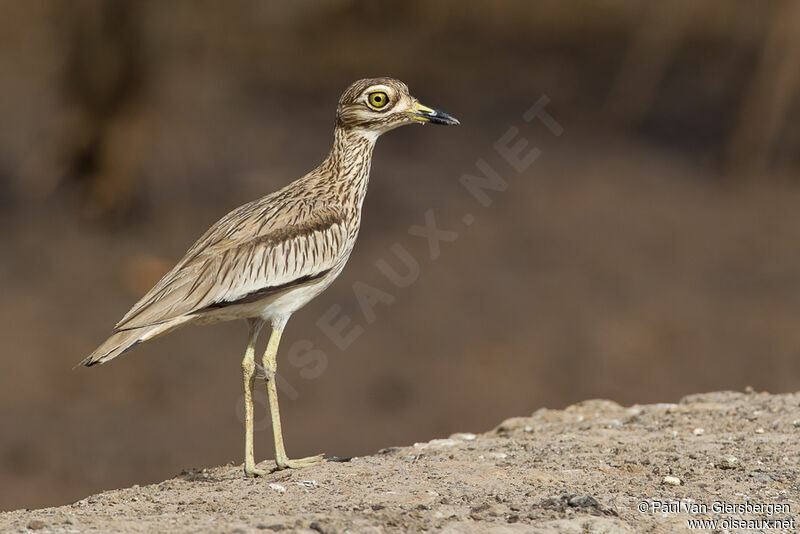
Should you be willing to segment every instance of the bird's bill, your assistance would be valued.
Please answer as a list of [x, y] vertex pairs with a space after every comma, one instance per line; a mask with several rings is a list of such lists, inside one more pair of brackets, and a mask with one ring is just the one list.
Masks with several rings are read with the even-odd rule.
[[460, 123], [456, 118], [442, 111], [425, 106], [416, 101], [409, 112], [413, 119], [422, 122], [427, 122], [444, 125], [459, 125]]

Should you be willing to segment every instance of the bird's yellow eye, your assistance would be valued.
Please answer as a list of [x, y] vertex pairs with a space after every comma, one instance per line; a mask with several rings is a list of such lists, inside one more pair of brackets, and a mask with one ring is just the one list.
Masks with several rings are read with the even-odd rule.
[[380, 109], [385, 107], [389, 103], [389, 99], [387, 93], [382, 91], [377, 91], [369, 93], [368, 98], [368, 102], [371, 107], [375, 109]]

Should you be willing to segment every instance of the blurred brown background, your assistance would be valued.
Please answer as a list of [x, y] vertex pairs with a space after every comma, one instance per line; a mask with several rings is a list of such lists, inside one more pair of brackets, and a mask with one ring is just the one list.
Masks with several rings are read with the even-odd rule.
[[[461, 431], [484, 431], [505, 418], [598, 396], [626, 403], [674, 401], [686, 393], [748, 387], [779, 392], [800, 389], [800, 2], [583, 0], [574, 2], [329, 0], [324, 2], [102, 1], [2, 2], [0, 9], [0, 411], [0, 510], [65, 503], [100, 489], [159, 481], [185, 468], [243, 461], [240, 362], [247, 336], [243, 323], [181, 330], [99, 368], [70, 370], [106, 337], [117, 320], [212, 222], [239, 204], [275, 190], [316, 166], [329, 149], [335, 104], [341, 91], [355, 78], [389, 74], [407, 82], [417, 97], [462, 119], [461, 128], [405, 128], [378, 142], [360, 242], [341, 279], [288, 323], [282, 354], [284, 432], [289, 454], [359, 455]], [[477, 158], [484, 158], [509, 184], [485, 209], [459, 185], [459, 176], [476, 172]], [[525, 172], [516, 173], [493, 149], [494, 142], [512, 125], [542, 154]], [[381, 258], [401, 268], [390, 248], [399, 243], [419, 262], [419, 278], [406, 289], [393, 286], [375, 265]], [[364, 333], [341, 351], [316, 324], [336, 304]], [[460, 234], [431, 261], [426, 240], [408, 233], [432, 209], [438, 226]], [[365, 282], [393, 296], [392, 304], [377, 303], [370, 323], [352, 294], [355, 282]], [[520, 116], [544, 94], [564, 133], [556, 138], [539, 121], [525, 123]], [[291, 365], [287, 352], [301, 340], [325, 354], [325, 369]], [[272, 457], [271, 432], [262, 425], [256, 437], [257, 459]], [[461, 221], [467, 212], [476, 218], [468, 228]]]

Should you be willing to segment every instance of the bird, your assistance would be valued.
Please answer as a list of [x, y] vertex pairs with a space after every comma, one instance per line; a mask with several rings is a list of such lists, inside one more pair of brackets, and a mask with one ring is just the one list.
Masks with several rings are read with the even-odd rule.
[[[291, 460], [285, 453], [276, 385], [277, 355], [283, 331], [291, 315], [325, 290], [341, 273], [352, 252], [360, 229], [362, 208], [368, 186], [373, 148], [379, 136], [404, 125], [419, 124], [459, 125], [459, 121], [443, 111], [426, 106], [410, 94], [406, 84], [389, 76], [357, 80], [344, 91], [337, 105], [332, 149], [317, 168], [279, 190], [235, 209], [220, 219], [203, 234], [169, 272], [132, 307], [116, 325], [111, 336], [78, 365], [91, 366], [108, 362], [137, 345], [189, 324], [205, 324], [244, 319], [248, 327], [248, 342], [241, 365], [245, 406], [245, 454], [243, 467], [246, 476], [260, 476], [276, 470], [308, 467], [323, 461], [324, 454]], [[262, 360], [272, 424], [276, 468], [267, 471], [256, 467], [253, 449], [253, 398], [256, 376], [255, 348], [258, 337], [265, 324], [269, 324], [271, 331]]]

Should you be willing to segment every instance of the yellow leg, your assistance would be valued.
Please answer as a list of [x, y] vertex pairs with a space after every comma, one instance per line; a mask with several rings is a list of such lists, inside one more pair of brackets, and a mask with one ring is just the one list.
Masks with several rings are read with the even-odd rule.
[[266, 474], [268, 472], [255, 468], [254, 451], [253, 428], [254, 409], [253, 406], [253, 394], [255, 379], [255, 361], [254, 356], [257, 339], [264, 322], [260, 320], [248, 320], [249, 336], [248, 345], [242, 363], [244, 393], [245, 413], [245, 458], [244, 469], [246, 476], [257, 476]]
[[307, 467], [321, 462], [324, 456], [323, 454], [294, 460], [288, 458], [285, 451], [282, 435], [280, 416], [279, 411], [277, 389], [275, 379], [277, 368], [277, 352], [285, 321], [275, 321], [272, 325], [273, 329], [263, 358], [263, 362], [272, 422], [275, 448], [275, 459], [278, 469]]

